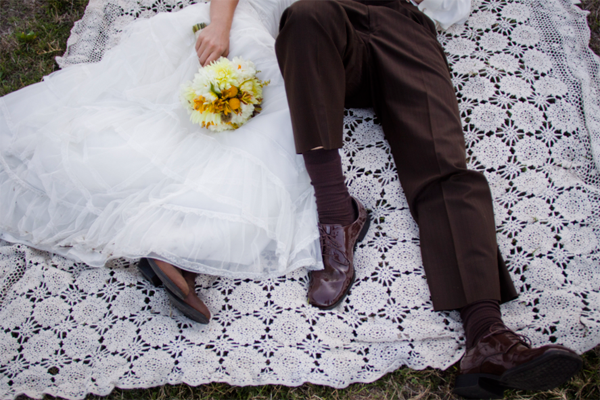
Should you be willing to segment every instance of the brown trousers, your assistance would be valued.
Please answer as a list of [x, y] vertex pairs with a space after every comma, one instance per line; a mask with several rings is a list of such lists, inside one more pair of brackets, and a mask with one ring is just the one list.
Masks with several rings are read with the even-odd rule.
[[485, 177], [481, 173], [466, 169], [464, 137], [457, 102], [443, 49], [436, 39], [436, 31], [433, 22], [412, 5], [402, 0], [380, 1], [303, 0], [295, 3], [284, 12], [276, 45], [277, 58], [284, 78], [291, 115], [297, 152], [302, 153], [319, 146], [329, 149], [342, 148], [344, 107], [374, 107], [391, 148], [401, 182], [413, 216], [419, 225], [423, 263], [435, 310], [456, 309], [480, 300], [491, 299], [506, 301], [516, 298], [517, 294], [497, 247], [491, 194]]

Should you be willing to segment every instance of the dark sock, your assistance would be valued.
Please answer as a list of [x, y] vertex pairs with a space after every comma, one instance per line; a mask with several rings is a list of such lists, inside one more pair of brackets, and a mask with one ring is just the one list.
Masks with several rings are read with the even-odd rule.
[[482, 300], [468, 305], [460, 309], [461, 316], [465, 332], [467, 349], [473, 347], [483, 336], [489, 332], [492, 325], [497, 324], [504, 325], [501, 316], [499, 301], [495, 300]]
[[329, 150], [319, 149], [309, 151], [303, 154], [304, 159], [308, 173], [315, 191], [318, 214], [320, 223], [325, 224], [339, 224], [343, 226], [350, 225], [356, 218], [353, 202], [349, 194], [346, 186], [341, 163], [341, 159], [337, 149]]

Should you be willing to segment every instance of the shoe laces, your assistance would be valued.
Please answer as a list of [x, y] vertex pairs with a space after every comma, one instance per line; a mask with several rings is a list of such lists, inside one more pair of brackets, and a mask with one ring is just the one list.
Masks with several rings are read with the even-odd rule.
[[532, 348], [532, 343], [529, 337], [524, 335], [515, 333], [515, 332], [508, 328], [503, 324], [495, 323], [490, 328], [490, 332], [481, 339], [485, 339], [498, 334], [507, 333], [517, 338], [518, 342], [514, 343], [507, 351], [518, 344], [521, 344], [529, 348]]
[[329, 254], [329, 249], [335, 250], [345, 259], [347, 264], [350, 264], [345, 254], [345, 252], [341, 245], [337, 242], [334, 234], [327, 232], [325, 226], [319, 224], [320, 238], [320, 242], [323, 255], [328, 255], [332, 256], [334, 254]]

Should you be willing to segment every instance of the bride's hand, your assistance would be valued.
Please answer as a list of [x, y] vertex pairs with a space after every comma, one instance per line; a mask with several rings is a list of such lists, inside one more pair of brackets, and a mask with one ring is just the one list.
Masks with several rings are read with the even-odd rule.
[[200, 31], [195, 47], [200, 63], [203, 67], [222, 56], [226, 57], [229, 52], [229, 32], [230, 30], [228, 26], [214, 23], [209, 25]]

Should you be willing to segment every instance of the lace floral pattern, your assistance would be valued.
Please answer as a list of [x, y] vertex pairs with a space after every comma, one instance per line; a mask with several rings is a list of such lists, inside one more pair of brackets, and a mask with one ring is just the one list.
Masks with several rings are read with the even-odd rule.
[[[418, 229], [409, 212], [383, 132], [372, 110], [350, 109], [346, 111], [343, 161], [349, 189], [370, 211], [373, 224], [356, 253], [357, 280], [346, 300], [336, 309], [323, 312], [306, 304], [307, 274], [302, 270], [265, 282], [200, 276], [196, 288], [215, 316], [207, 326], [192, 323], [171, 306], [163, 290], [149, 285], [128, 261], [114, 262], [105, 269], [96, 269], [16, 244], [0, 243], [0, 398], [13, 398], [22, 393], [39, 398], [45, 393], [72, 399], [82, 398], [88, 393], [107, 395], [114, 387], [135, 388], [185, 382], [193, 386], [217, 380], [237, 385], [277, 384], [298, 385], [306, 381], [342, 388], [351, 383], [372, 381], [401, 366], [446, 368], [460, 359], [463, 349], [463, 334], [458, 312], [433, 312], [421, 260]], [[439, 41], [445, 46], [460, 104], [470, 167], [485, 173], [492, 189], [499, 245], [521, 297], [501, 307], [508, 326], [530, 337], [534, 344], [560, 342], [582, 353], [600, 343], [600, 180], [597, 165], [600, 150], [599, 61], [587, 48], [589, 34], [584, 14], [567, 0], [474, 0], [472, 16], [464, 24], [439, 33]], [[119, 33], [134, 19], [183, 8], [192, 0], [92, 0], [82, 21], [74, 27], [66, 55], [59, 60], [62, 66], [100, 60], [104, 51], [118, 43]]]

